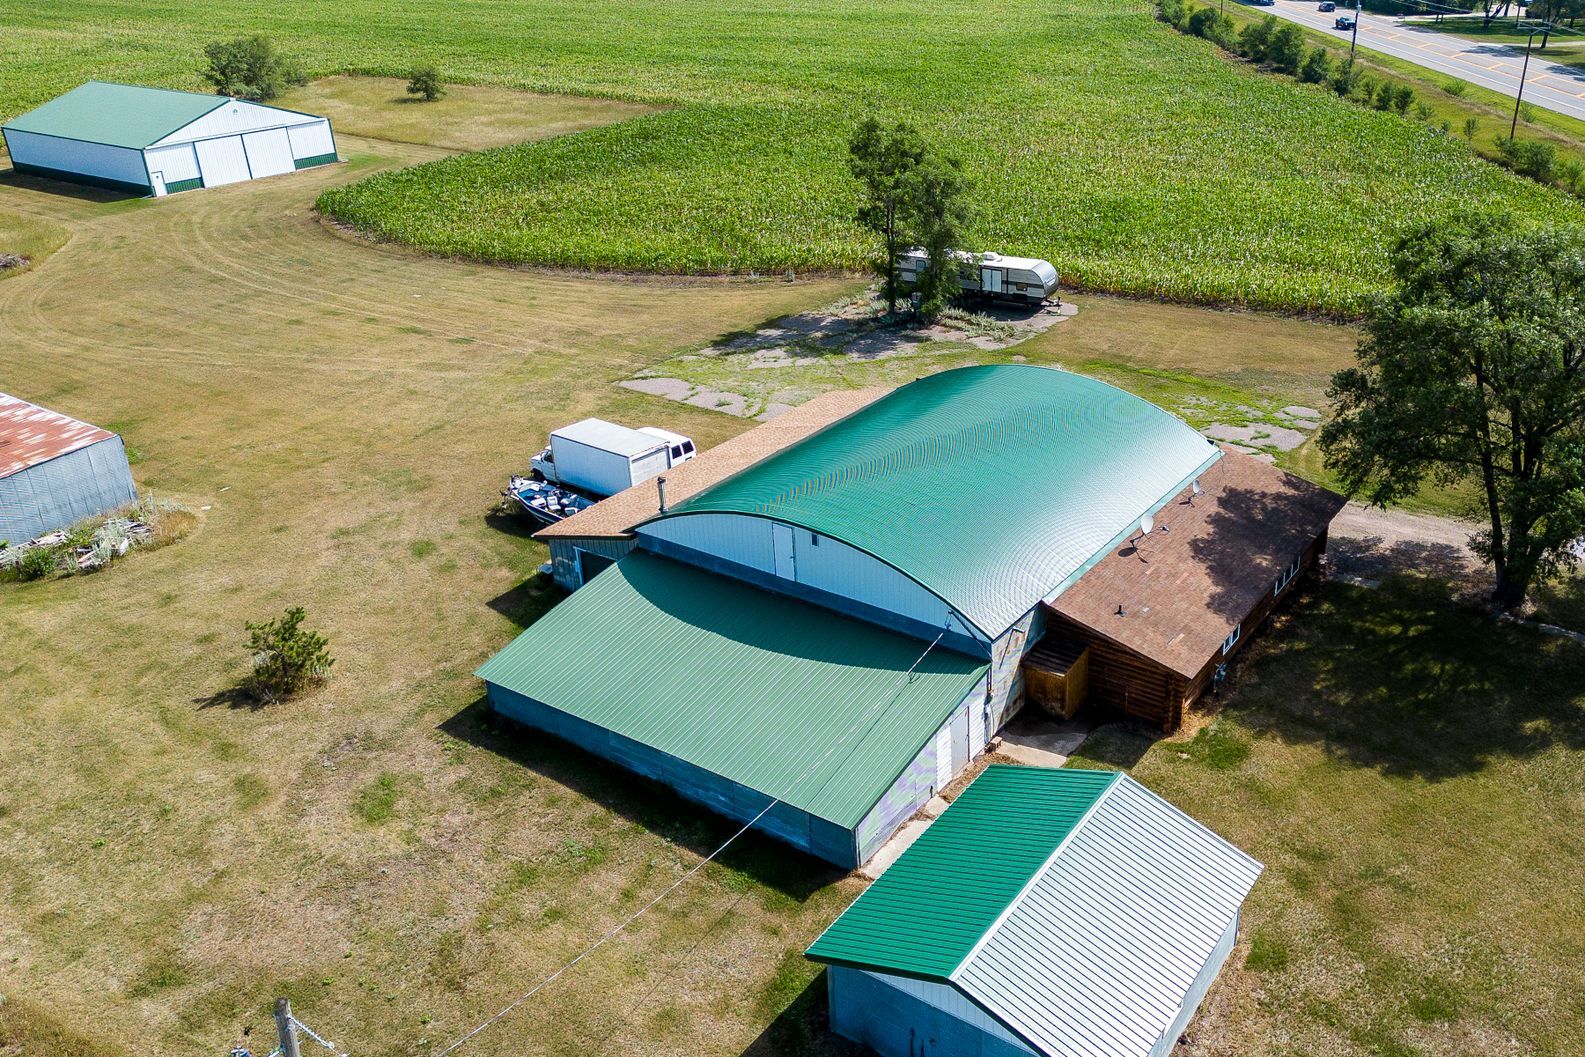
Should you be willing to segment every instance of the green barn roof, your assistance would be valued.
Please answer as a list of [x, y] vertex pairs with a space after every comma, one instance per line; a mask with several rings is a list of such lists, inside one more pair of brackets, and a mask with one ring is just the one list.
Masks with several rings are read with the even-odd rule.
[[1116, 772], [1072, 769], [1037, 769], [1000, 765], [987, 768], [881, 877], [875, 881], [807, 951], [810, 959], [933, 979], [950, 977], [1120, 774]]
[[4, 124], [6, 129], [134, 149], [143, 149], [231, 101], [228, 97], [95, 81], [90, 81]]
[[602, 572], [478, 669], [478, 677], [773, 797], [844, 828], [856, 826], [987, 670], [983, 663], [852, 619], [638, 550]]
[[994, 365], [950, 370], [915, 381], [813, 436], [687, 499], [663, 517], [724, 513], [766, 517], [835, 538], [890, 564], [942, 598], [992, 639], [1045, 598], [1062, 589], [1222, 455], [1217, 448], [1176, 417], [1116, 387], [1062, 370], [1022, 365]]

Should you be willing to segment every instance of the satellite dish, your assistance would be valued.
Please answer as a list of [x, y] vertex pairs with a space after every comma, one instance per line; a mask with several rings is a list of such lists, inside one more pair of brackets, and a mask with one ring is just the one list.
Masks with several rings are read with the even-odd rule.
[[1197, 496], [1203, 494], [1203, 490], [1198, 479], [1196, 478], [1191, 483], [1192, 495]]
[[1140, 526], [1141, 532], [1146, 535], [1150, 534], [1153, 530], [1154, 526], [1154, 519], [1152, 515], [1148, 514], [1141, 519]]

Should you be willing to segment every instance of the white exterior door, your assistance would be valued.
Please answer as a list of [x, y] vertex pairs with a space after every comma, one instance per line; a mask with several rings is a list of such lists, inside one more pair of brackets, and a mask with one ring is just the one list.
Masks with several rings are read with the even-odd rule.
[[163, 197], [167, 195], [167, 188], [163, 173], [159, 171], [150, 172], [150, 184], [155, 197]]
[[251, 173], [241, 138], [236, 136], [198, 141], [195, 145], [201, 173], [206, 187], [213, 187], [251, 179]]
[[951, 726], [950, 722], [938, 731], [935, 740], [935, 790], [939, 792], [950, 784], [953, 774], [953, 760]]
[[968, 705], [969, 717], [969, 749], [971, 756], [976, 755], [986, 746], [988, 739], [986, 728], [986, 709], [982, 700], [975, 700]]
[[286, 129], [280, 128], [244, 134], [242, 138], [253, 178], [260, 178], [296, 171], [290, 140]]
[[774, 571], [778, 577], [789, 580], [796, 580], [796, 570], [794, 550], [794, 531], [792, 526], [773, 521], [772, 532]]

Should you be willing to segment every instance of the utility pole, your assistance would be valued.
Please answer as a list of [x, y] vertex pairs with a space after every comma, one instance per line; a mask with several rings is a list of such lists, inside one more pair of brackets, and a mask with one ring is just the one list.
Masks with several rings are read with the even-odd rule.
[[1357, 43], [1358, 30], [1362, 14], [1361, 5], [1363, 0], [1356, 0], [1355, 16], [1352, 31], [1349, 62], [1351, 67], [1354, 60]]
[[1519, 116], [1523, 90], [1527, 74], [1528, 64], [1533, 39], [1536, 31], [1532, 30], [1527, 39], [1526, 50], [1517, 92], [1510, 132], [1510, 143], [1514, 138], [1516, 134], [1517, 121]]
[[274, 1016], [278, 1032], [281, 1057], [301, 1057], [297, 1037], [294, 1020], [291, 1015], [289, 1000], [282, 996], [275, 1001]]

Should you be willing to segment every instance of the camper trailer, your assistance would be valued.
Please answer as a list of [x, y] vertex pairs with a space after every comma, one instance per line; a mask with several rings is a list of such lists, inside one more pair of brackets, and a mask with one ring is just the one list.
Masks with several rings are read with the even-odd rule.
[[[955, 250], [954, 256], [959, 263], [959, 284], [964, 293], [973, 296], [1035, 304], [1041, 303], [1057, 294], [1058, 274], [1049, 262], [1040, 259], [1004, 256], [996, 252], [976, 253]], [[899, 259], [900, 278], [907, 284], [913, 285], [929, 263], [925, 250], [916, 248], [905, 252]]]

